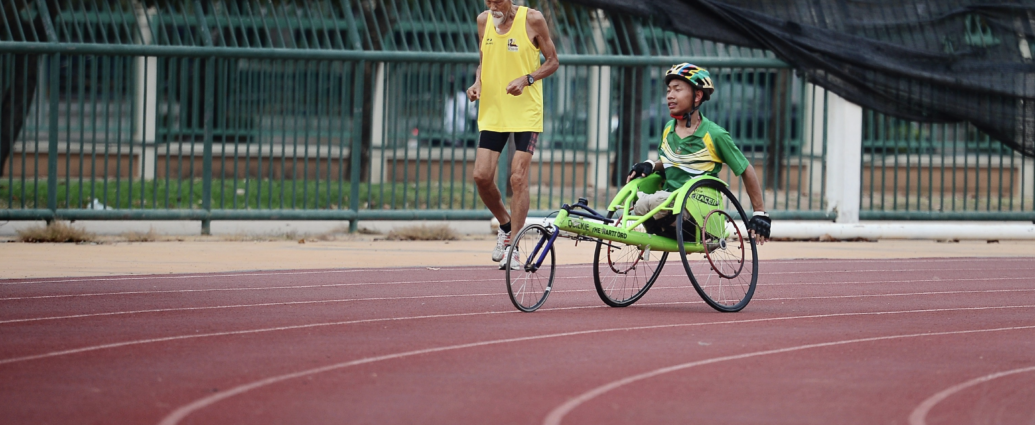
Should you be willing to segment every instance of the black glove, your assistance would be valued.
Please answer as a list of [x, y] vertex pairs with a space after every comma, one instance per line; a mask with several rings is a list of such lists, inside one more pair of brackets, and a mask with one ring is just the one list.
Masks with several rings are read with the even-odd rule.
[[752, 216], [747, 225], [748, 230], [752, 231], [757, 235], [768, 239], [770, 236], [771, 220], [767, 213], [762, 212]]
[[650, 161], [644, 161], [633, 166], [629, 173], [630, 178], [637, 178], [647, 176], [653, 173], [655, 168], [654, 162]]

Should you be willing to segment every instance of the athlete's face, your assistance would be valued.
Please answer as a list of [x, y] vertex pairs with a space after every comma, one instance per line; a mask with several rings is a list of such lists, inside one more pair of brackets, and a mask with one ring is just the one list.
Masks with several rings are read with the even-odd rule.
[[493, 18], [495, 24], [498, 26], [506, 19], [508, 13], [512, 8], [513, 5], [512, 0], [485, 0], [486, 7], [488, 8]]
[[681, 116], [691, 110], [695, 102], [698, 102], [703, 96], [703, 92], [699, 90], [693, 90], [689, 83], [680, 79], [674, 79], [668, 82], [666, 99], [667, 105], [671, 116]]

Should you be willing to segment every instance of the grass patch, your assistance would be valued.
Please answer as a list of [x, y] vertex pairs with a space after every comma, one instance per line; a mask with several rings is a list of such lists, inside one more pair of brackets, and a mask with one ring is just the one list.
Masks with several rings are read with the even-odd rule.
[[301, 234], [293, 229], [285, 232], [257, 233], [238, 233], [222, 235], [218, 239], [230, 242], [264, 242], [291, 241], [304, 240], [310, 236], [307, 234]]
[[53, 221], [45, 226], [34, 226], [18, 231], [18, 240], [22, 242], [37, 243], [73, 243], [92, 242], [96, 240], [96, 235], [61, 221]]
[[120, 235], [128, 242], [153, 242], [158, 240], [161, 236], [151, 227], [148, 232], [143, 233], [134, 231], [125, 232]]
[[428, 227], [424, 225], [402, 227], [390, 231], [386, 237], [387, 240], [420, 241], [459, 240], [459, 238], [453, 230], [445, 224]]

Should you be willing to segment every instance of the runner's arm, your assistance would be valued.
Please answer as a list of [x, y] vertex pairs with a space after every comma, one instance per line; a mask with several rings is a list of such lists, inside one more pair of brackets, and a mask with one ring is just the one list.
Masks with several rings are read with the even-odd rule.
[[476, 69], [475, 75], [476, 81], [467, 89], [467, 93], [468, 100], [472, 102], [477, 100], [480, 98], [481, 86], [481, 66], [483, 55], [482, 57], [481, 45], [484, 35], [484, 29], [490, 12], [487, 11], [480, 13], [476, 20], [478, 29], [479, 51], [479, 63]]
[[553, 41], [545, 18], [540, 11], [533, 10], [529, 10], [528, 19], [529, 24], [536, 34], [536, 41], [541, 53], [545, 59], [544, 63], [535, 71], [531, 73], [532, 77], [537, 81], [548, 77], [557, 71], [559, 67], [559, 62], [555, 45]]

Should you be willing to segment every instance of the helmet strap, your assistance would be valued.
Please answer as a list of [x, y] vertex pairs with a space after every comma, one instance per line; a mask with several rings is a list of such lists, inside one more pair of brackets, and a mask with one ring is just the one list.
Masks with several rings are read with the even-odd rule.
[[[685, 121], [685, 128], [692, 128], [691, 121], [692, 115], [698, 111], [701, 105], [696, 103], [696, 94], [698, 89], [691, 84], [691, 93], [692, 101], [694, 104], [690, 111], [686, 113], [683, 117]], [[703, 100], [701, 103], [703, 104]]]
[[[701, 105], [699, 104], [695, 104], [691, 110], [681, 116], [671, 115], [672, 118], [684, 120], [684, 124], [685, 128], [691, 128], [691, 119], [693, 114], [698, 111]], [[692, 102], [696, 103], [696, 91], [699, 90], [691, 83], [691, 92]], [[701, 103], [703, 104], [703, 99]]]

